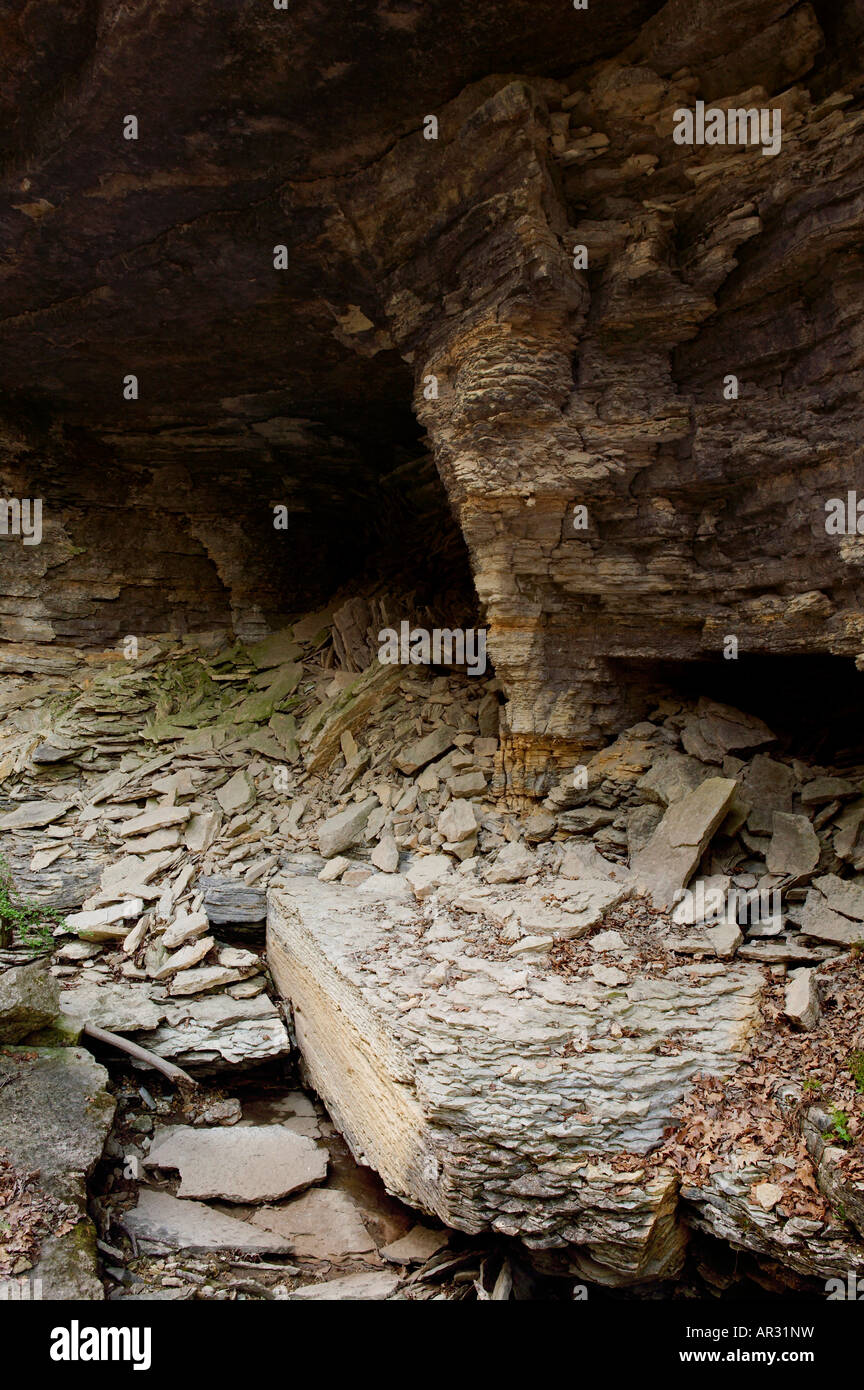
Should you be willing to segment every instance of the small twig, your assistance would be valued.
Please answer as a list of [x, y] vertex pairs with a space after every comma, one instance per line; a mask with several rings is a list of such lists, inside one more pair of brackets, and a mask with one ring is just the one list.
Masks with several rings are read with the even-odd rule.
[[81, 1032], [93, 1039], [112, 1046], [136, 1059], [144, 1062], [160, 1072], [170, 1080], [181, 1085], [197, 1088], [198, 1082], [182, 1069], [126, 1038], [86, 1022]]

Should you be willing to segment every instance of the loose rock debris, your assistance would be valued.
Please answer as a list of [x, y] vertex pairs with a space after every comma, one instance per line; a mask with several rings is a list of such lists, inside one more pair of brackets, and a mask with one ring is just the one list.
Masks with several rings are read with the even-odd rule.
[[[683, 1222], [750, 1252], [763, 1279], [783, 1255], [791, 1279], [814, 1277], [861, 1258], [854, 1218], [861, 1105], [854, 1069], [860, 942], [864, 937], [864, 767], [824, 768], [795, 757], [761, 720], [713, 701], [664, 698], [653, 712], [553, 788], [539, 809], [503, 810], [496, 796], [497, 682], [373, 666], [354, 674], [333, 671], [328, 614], [249, 648], [210, 637], [153, 643], [138, 666], [69, 653], [65, 669], [35, 684], [10, 675], [2, 684], [0, 850], [10, 866], [16, 893], [60, 914], [37, 965], [30, 945], [12, 942], [0, 986], [3, 1041], [74, 1044], [87, 1023], [128, 1037], [204, 1082], [203, 1096], [170, 1096], [151, 1072], [143, 1089], [120, 1085], [121, 1112], [153, 1090], [160, 1098], [132, 1115], [134, 1131], [108, 1140], [101, 1234], [108, 1296], [287, 1297], [310, 1276], [296, 1262], [363, 1263], [437, 1258], [449, 1235], [442, 1224], [411, 1241], [412, 1206], [463, 1225], [457, 1207], [446, 1213], [421, 1181], [399, 1184], [401, 1229], [373, 1230], [374, 1218], [327, 1175], [332, 1126], [320, 1105], [257, 1127], [224, 1087], [245, 1083], [251, 1068], [284, 1066], [292, 1051], [291, 1016], [270, 980], [263, 936], [269, 902], [360, 908], [367, 939], [353, 943], [351, 970], [372, 982], [387, 1031], [423, 1019], [427, 1043], [439, 1024], [468, 1038], [484, 1011], [515, 1008], [561, 1032], [547, 1058], [575, 1066], [573, 1098], [557, 1102], [560, 1152], [578, 1159], [570, 1189], [583, 1213], [555, 1226], [553, 1247], [571, 1250], [556, 1272], [637, 1287], [681, 1272]], [[542, 1158], [534, 1173], [503, 1179], [491, 1230], [540, 1254], [544, 1242], [519, 1217], [520, 1202], [551, 1212]], [[633, 1256], [617, 1264], [591, 1214], [612, 1199], [631, 1208]], [[692, 1022], [736, 989], [739, 1043], [713, 1050]], [[648, 1117], [633, 1123], [617, 1115], [616, 1066], [641, 1057]], [[350, 1270], [327, 1297], [416, 1297], [425, 1285], [380, 1277], [353, 1285]], [[498, 1297], [513, 1279], [490, 1250], [497, 1274], [443, 1282], [450, 1296]], [[288, 1142], [304, 1155], [295, 1181], [262, 1156], [260, 1186], [244, 1155]], [[225, 1281], [226, 1251], [287, 1261], [253, 1281]], [[317, 1067], [314, 1043], [300, 1031], [305, 1063], [358, 1153], [367, 1152]], [[643, 1212], [677, 1211], [666, 1249], [645, 1246]], [[538, 1057], [521, 1057], [515, 1070], [542, 1100], [553, 1075]], [[648, 1029], [639, 991], [671, 990], [684, 1012], [659, 1011]], [[206, 1252], [217, 1264], [183, 1264], [182, 1251]], [[798, 1086], [793, 1108], [780, 1087]]]

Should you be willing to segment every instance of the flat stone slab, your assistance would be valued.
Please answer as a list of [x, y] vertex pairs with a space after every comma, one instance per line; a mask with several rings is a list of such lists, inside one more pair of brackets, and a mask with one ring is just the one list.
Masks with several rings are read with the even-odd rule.
[[672, 907], [677, 892], [685, 887], [696, 868], [709, 840], [724, 818], [734, 795], [737, 783], [731, 779], [711, 777], [671, 805], [645, 847], [636, 855], [631, 865], [633, 877], [639, 890], [649, 894], [656, 908]]
[[281, 1124], [212, 1129], [174, 1126], [157, 1129], [145, 1166], [179, 1170], [181, 1178], [179, 1197], [212, 1198], [241, 1203], [254, 1203], [275, 1201], [325, 1178], [328, 1165], [327, 1151]]
[[321, 824], [318, 831], [319, 851], [323, 858], [331, 858], [350, 848], [360, 840], [372, 810], [379, 804], [375, 796], [351, 805], [347, 809], [328, 818]]
[[60, 1006], [63, 1012], [83, 1023], [89, 1022], [109, 1031], [122, 1034], [156, 1028], [166, 1016], [165, 1003], [151, 999], [147, 984], [125, 983], [90, 977], [83, 971], [72, 987], [60, 993]]
[[145, 1187], [139, 1188], [137, 1204], [124, 1214], [120, 1223], [125, 1231], [143, 1245], [153, 1244], [169, 1246], [193, 1253], [229, 1250], [244, 1254], [290, 1254], [290, 1244], [276, 1233], [259, 1229], [247, 1222], [220, 1213], [200, 1202], [180, 1199], [168, 1193]]
[[470, 954], [461, 935], [473, 921], [478, 943], [488, 934], [476, 914], [425, 920], [422, 907], [360, 902], [350, 888], [299, 877], [270, 893], [268, 960], [279, 989], [294, 1005], [297, 1036], [307, 1073], [358, 1161], [376, 1169], [390, 1192], [449, 1226], [471, 1232], [490, 1229], [540, 1247], [582, 1244], [614, 1283], [646, 1277], [645, 1272], [679, 1268], [684, 1242], [675, 1220], [677, 1182], [671, 1173], [640, 1174], [627, 1185], [596, 1156], [615, 1151], [643, 1154], [658, 1142], [696, 1073], [723, 1076], [733, 1071], [758, 1023], [762, 972], [755, 966], [670, 964], [661, 977], [631, 976], [630, 982], [608, 987], [590, 975], [597, 958], [586, 939], [569, 947], [585, 956], [585, 972], [563, 978], [541, 960]]
[[293, 1254], [301, 1257], [325, 1260], [332, 1260], [373, 1252], [376, 1247], [363, 1221], [358, 1207], [348, 1194], [335, 1189], [315, 1189], [280, 1207], [264, 1207], [251, 1218], [254, 1225], [277, 1233], [289, 1241]]
[[449, 1232], [419, 1225], [415, 1225], [403, 1236], [380, 1250], [382, 1257], [392, 1263], [406, 1265], [423, 1263], [449, 1244]]
[[299, 1288], [288, 1295], [289, 1300], [322, 1301], [381, 1301], [391, 1297], [398, 1289], [400, 1281], [399, 1276], [388, 1271], [370, 1271]]
[[769, 873], [799, 877], [812, 873], [818, 865], [821, 848], [821, 843], [808, 817], [781, 812], [775, 812], [773, 820], [773, 832], [766, 858], [766, 865]]
[[215, 1072], [263, 1063], [287, 1056], [292, 1048], [286, 1027], [274, 1003], [264, 993], [252, 998], [235, 998], [223, 993], [209, 996], [165, 1001], [163, 1020], [154, 1031], [142, 1034], [137, 1040], [161, 1056], [197, 1073]]
[[28, 1276], [42, 1281], [44, 1299], [101, 1300], [104, 1295], [98, 1272], [94, 1229], [87, 1213], [85, 1179], [100, 1158], [114, 1115], [114, 1101], [106, 1089], [108, 1073], [84, 1048], [0, 1048], [0, 1069], [5, 1085], [0, 1086], [0, 1141], [17, 1171], [39, 1171], [38, 1188], [74, 1208], [81, 1217], [69, 1232], [44, 1240], [37, 1262]]
[[801, 918], [801, 932], [805, 936], [847, 947], [864, 940], [864, 925], [861, 921], [834, 910], [828, 903], [847, 900], [841, 893], [832, 894], [832, 898], [827, 898], [820, 893], [816, 887], [811, 887], [808, 892]]
[[12, 831], [43, 827], [58, 820], [74, 807], [72, 802], [46, 801], [23, 802], [13, 810], [0, 815], [0, 831]]

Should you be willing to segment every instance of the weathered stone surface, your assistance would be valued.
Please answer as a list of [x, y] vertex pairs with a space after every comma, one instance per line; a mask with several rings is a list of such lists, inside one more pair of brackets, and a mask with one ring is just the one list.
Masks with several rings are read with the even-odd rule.
[[199, 881], [199, 888], [203, 895], [203, 909], [210, 923], [217, 926], [230, 923], [263, 922], [266, 917], [266, 895], [261, 889], [245, 884], [242, 880], [225, 876], [204, 876]]
[[0, 1137], [14, 1167], [22, 1172], [39, 1171], [38, 1187], [72, 1207], [81, 1217], [66, 1234], [48, 1236], [29, 1277], [43, 1280], [42, 1297], [53, 1300], [102, 1300], [103, 1290], [98, 1275], [96, 1233], [87, 1213], [86, 1179], [101, 1156], [114, 1114], [114, 1101], [106, 1089], [107, 1071], [84, 1049], [76, 1047], [39, 1048], [4, 1048], [2, 1061], [5, 1084], [0, 1089]]
[[820, 841], [808, 817], [775, 811], [773, 822], [773, 832], [766, 858], [766, 865], [770, 873], [791, 876], [797, 878], [811, 874], [818, 865], [820, 853]]
[[399, 1286], [399, 1276], [388, 1271], [371, 1271], [367, 1273], [354, 1274], [321, 1283], [301, 1286], [288, 1295], [289, 1300], [318, 1301], [376, 1301], [389, 1299]]
[[402, 1237], [382, 1248], [380, 1252], [383, 1258], [395, 1264], [406, 1265], [423, 1263], [438, 1251], [446, 1247], [449, 1241], [448, 1231], [434, 1229], [420, 1225], [416, 1225]]
[[123, 1214], [121, 1221], [122, 1228], [144, 1247], [165, 1245], [192, 1253], [208, 1253], [212, 1251], [235, 1250], [243, 1255], [290, 1254], [290, 1244], [283, 1237], [217, 1211], [200, 1202], [180, 1199], [162, 1191], [140, 1187], [136, 1204]]
[[536, 871], [537, 863], [534, 853], [522, 843], [514, 841], [502, 847], [499, 851], [493, 863], [487, 867], [485, 876], [489, 883], [512, 883], [522, 881]]
[[216, 796], [220, 806], [226, 815], [233, 815], [248, 808], [253, 805], [256, 799], [256, 790], [254, 782], [244, 769], [239, 769], [224, 785], [217, 790]]
[[672, 804], [646, 846], [637, 855], [630, 866], [638, 889], [650, 894], [656, 907], [670, 907], [674, 901], [676, 893], [687, 885], [713, 832], [722, 821], [736, 788], [736, 781], [714, 777], [706, 780], [697, 788]]
[[[542, 1246], [562, 1241], [580, 1247], [611, 1281], [631, 1282], [680, 1265], [682, 1246], [675, 1215], [677, 1183], [667, 1174], [633, 1182], [625, 1195], [585, 1154], [619, 1149], [639, 1154], [656, 1142], [694, 1073], [725, 1075], [757, 1023], [760, 970], [731, 964], [719, 975], [691, 965], [671, 967], [663, 979], [638, 979], [612, 992], [593, 980], [566, 981], [520, 959], [508, 962], [459, 956], [460, 981], [432, 988], [422, 983], [437, 959], [411, 923], [357, 908], [349, 889], [298, 878], [271, 894], [267, 953], [279, 988], [294, 1004], [296, 1033], [311, 1079], [359, 1160], [377, 1168], [391, 1191], [461, 1230], [492, 1229]], [[604, 1011], [626, 1019], [629, 1039], [596, 1034], [593, 1006], [602, 1000]], [[562, 1056], [559, 1043], [592, 1037], [594, 1051]], [[656, 1045], [672, 1032], [678, 1040], [674, 1057]], [[512, 991], [528, 989], [528, 999], [513, 1000]]]
[[433, 731], [420, 740], [401, 751], [394, 761], [395, 766], [403, 773], [413, 774], [446, 752], [453, 745], [453, 730], [443, 727]]
[[378, 804], [377, 798], [369, 797], [328, 818], [319, 828], [318, 836], [319, 850], [323, 858], [330, 858], [340, 854], [359, 842], [362, 837], [365, 826], [374, 807]]
[[439, 816], [437, 826], [439, 832], [447, 842], [459, 843], [476, 835], [478, 827], [477, 818], [472, 803], [459, 799], [451, 802]]
[[7, 969], [0, 973], [0, 1044], [13, 1044], [51, 1023], [61, 1009], [58, 986], [51, 974], [48, 960], [41, 960]]
[[814, 886], [808, 892], [801, 918], [801, 931], [804, 936], [844, 946], [850, 946], [859, 941], [864, 941], [864, 923], [835, 911], [829, 905], [828, 900]]
[[446, 855], [438, 854], [425, 856], [417, 860], [406, 872], [405, 879], [417, 898], [421, 900], [430, 895], [451, 879], [453, 872], [452, 862]]
[[264, 1207], [251, 1217], [253, 1225], [276, 1232], [290, 1242], [292, 1253], [298, 1256], [323, 1260], [337, 1260], [353, 1255], [375, 1251], [375, 1244], [364, 1224], [358, 1207], [348, 1194], [335, 1189], [315, 1189], [277, 1208]]
[[178, 806], [164, 806], [151, 809], [120, 825], [117, 829], [118, 834], [125, 837], [142, 836], [165, 828], [183, 824], [188, 821], [191, 813], [188, 807]]
[[784, 1011], [786, 1015], [796, 1026], [806, 1030], [811, 1029], [820, 1017], [820, 1004], [817, 984], [812, 970], [803, 968], [791, 971], [786, 985]]
[[79, 1020], [82, 1025], [88, 1021], [111, 1032], [124, 1033], [154, 1028], [167, 1016], [164, 1002], [152, 1000], [147, 985], [129, 982], [97, 980], [82, 974], [71, 987], [60, 993], [60, 1005], [64, 1013]]
[[836, 874], [829, 874], [814, 879], [813, 886], [823, 897], [831, 910], [842, 914], [859, 922], [864, 922], [864, 879], [856, 880], [841, 879]]
[[286, 1057], [290, 1051], [290, 1043], [286, 1027], [277, 1009], [266, 995], [245, 998], [222, 994], [164, 1001], [163, 1021], [138, 1039], [149, 1049], [187, 1069], [198, 1073], [253, 1066]]
[[72, 808], [72, 803], [56, 801], [34, 801], [23, 803], [0, 817], [0, 831], [12, 831], [43, 827], [60, 819]]
[[279, 1124], [208, 1129], [183, 1126], [170, 1126], [156, 1131], [151, 1149], [144, 1161], [146, 1167], [177, 1169], [182, 1180], [177, 1194], [182, 1197], [224, 1200], [239, 1203], [259, 1203], [277, 1200], [325, 1179], [328, 1165], [327, 1152], [312, 1141]]

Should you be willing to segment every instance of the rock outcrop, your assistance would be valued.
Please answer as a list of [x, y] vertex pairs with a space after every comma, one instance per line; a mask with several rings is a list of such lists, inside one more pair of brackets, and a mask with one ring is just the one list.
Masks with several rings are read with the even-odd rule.
[[[512, 796], [547, 792], [551, 768], [608, 739], [641, 699], [633, 664], [722, 659], [733, 638], [740, 654], [862, 654], [856, 529], [826, 530], [826, 503], [863, 485], [855, 452], [860, 414], [861, 20], [855, 4], [720, 3], [694, 17], [684, 0], [570, 8], [491, 3], [469, 17], [460, 4], [307, 16], [294, 9], [222, 18], [162, 0], [141, 16], [79, 0], [46, 29], [47, 0], [12, 13], [3, 66], [11, 102], [25, 103], [7, 127], [2, 196], [7, 245], [0, 380], [8, 403], [1, 458], [4, 495], [44, 499], [44, 543], [4, 542], [4, 635], [19, 642], [116, 641], [126, 633], [229, 622], [250, 635], [351, 578], [377, 548], [405, 546], [416, 573], [450, 531], [423, 468], [412, 402], [467, 546], [496, 668], [508, 697], [499, 777]], [[680, 144], [676, 114], [697, 105], [767, 114], [779, 143]], [[288, 508], [290, 537], [272, 527], [276, 506]], [[452, 625], [455, 588], [440, 613]], [[158, 101], [144, 74], [159, 71]]]

